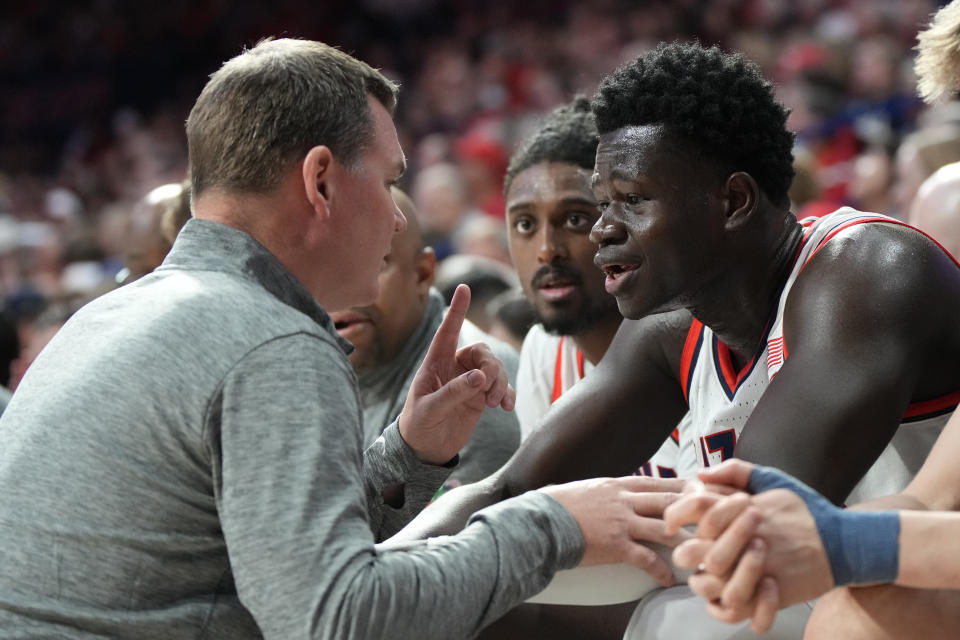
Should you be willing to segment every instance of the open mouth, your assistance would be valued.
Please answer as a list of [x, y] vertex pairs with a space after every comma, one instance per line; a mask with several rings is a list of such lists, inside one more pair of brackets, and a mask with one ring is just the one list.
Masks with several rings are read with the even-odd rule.
[[576, 283], [570, 279], [550, 279], [542, 282], [538, 285], [538, 289], [541, 295], [548, 300], [559, 300], [570, 296], [574, 291], [576, 287]]
[[372, 323], [370, 318], [357, 313], [345, 313], [343, 314], [332, 314], [332, 319], [336, 330], [341, 337], [347, 338], [361, 330], [366, 326]]
[[604, 285], [607, 292], [613, 294], [619, 289], [624, 279], [628, 277], [630, 273], [638, 269], [639, 264], [628, 264], [612, 263], [603, 266], [602, 268], [606, 276]]
[[637, 269], [639, 265], [637, 264], [610, 264], [603, 267], [603, 271], [606, 273], [607, 277], [615, 280], [624, 274]]

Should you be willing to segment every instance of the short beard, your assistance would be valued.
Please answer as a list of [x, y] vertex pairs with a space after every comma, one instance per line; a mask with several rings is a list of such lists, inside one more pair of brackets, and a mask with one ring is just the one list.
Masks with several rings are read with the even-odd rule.
[[550, 318], [544, 318], [537, 312], [538, 319], [546, 332], [550, 334], [562, 336], [566, 335], [573, 336], [581, 335], [596, 327], [598, 323], [608, 319], [613, 315], [621, 317], [614, 297], [610, 296], [611, 300], [595, 301], [574, 313], [562, 313]]

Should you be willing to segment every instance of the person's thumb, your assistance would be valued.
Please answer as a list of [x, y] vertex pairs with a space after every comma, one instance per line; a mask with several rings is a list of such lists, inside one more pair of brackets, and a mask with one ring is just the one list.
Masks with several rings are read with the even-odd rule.
[[438, 402], [445, 405], [444, 409], [448, 409], [467, 401], [476, 395], [483, 393], [486, 377], [482, 370], [472, 369], [449, 381], [440, 391]]

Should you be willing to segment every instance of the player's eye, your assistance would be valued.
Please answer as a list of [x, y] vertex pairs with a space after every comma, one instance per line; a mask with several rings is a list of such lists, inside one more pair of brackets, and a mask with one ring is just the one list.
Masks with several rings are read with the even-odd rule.
[[567, 216], [567, 224], [569, 227], [578, 229], [580, 228], [592, 226], [593, 219], [585, 214], [581, 213], [574, 213]]
[[518, 218], [514, 220], [512, 227], [515, 231], [522, 234], [526, 234], [531, 232], [534, 228], [533, 222], [527, 218]]

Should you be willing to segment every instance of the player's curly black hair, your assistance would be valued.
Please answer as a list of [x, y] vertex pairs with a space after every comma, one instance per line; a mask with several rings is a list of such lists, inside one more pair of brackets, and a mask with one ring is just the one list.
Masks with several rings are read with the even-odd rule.
[[550, 113], [536, 132], [522, 142], [511, 157], [504, 181], [504, 194], [508, 191], [513, 180], [520, 172], [534, 165], [546, 162], [563, 162], [572, 164], [592, 171], [595, 163], [596, 150], [598, 145], [598, 133], [590, 102], [585, 96], [578, 95], [571, 102], [556, 109]]
[[775, 100], [771, 83], [764, 79], [758, 67], [739, 54], [725, 54], [716, 47], [706, 48], [696, 43], [664, 44], [617, 69], [601, 81], [591, 105], [601, 134], [632, 125], [663, 124], [668, 135], [677, 136], [694, 150], [717, 162], [724, 170], [749, 172], [773, 203], [784, 204], [794, 172], [792, 162], [793, 133], [785, 129], [788, 110]]

